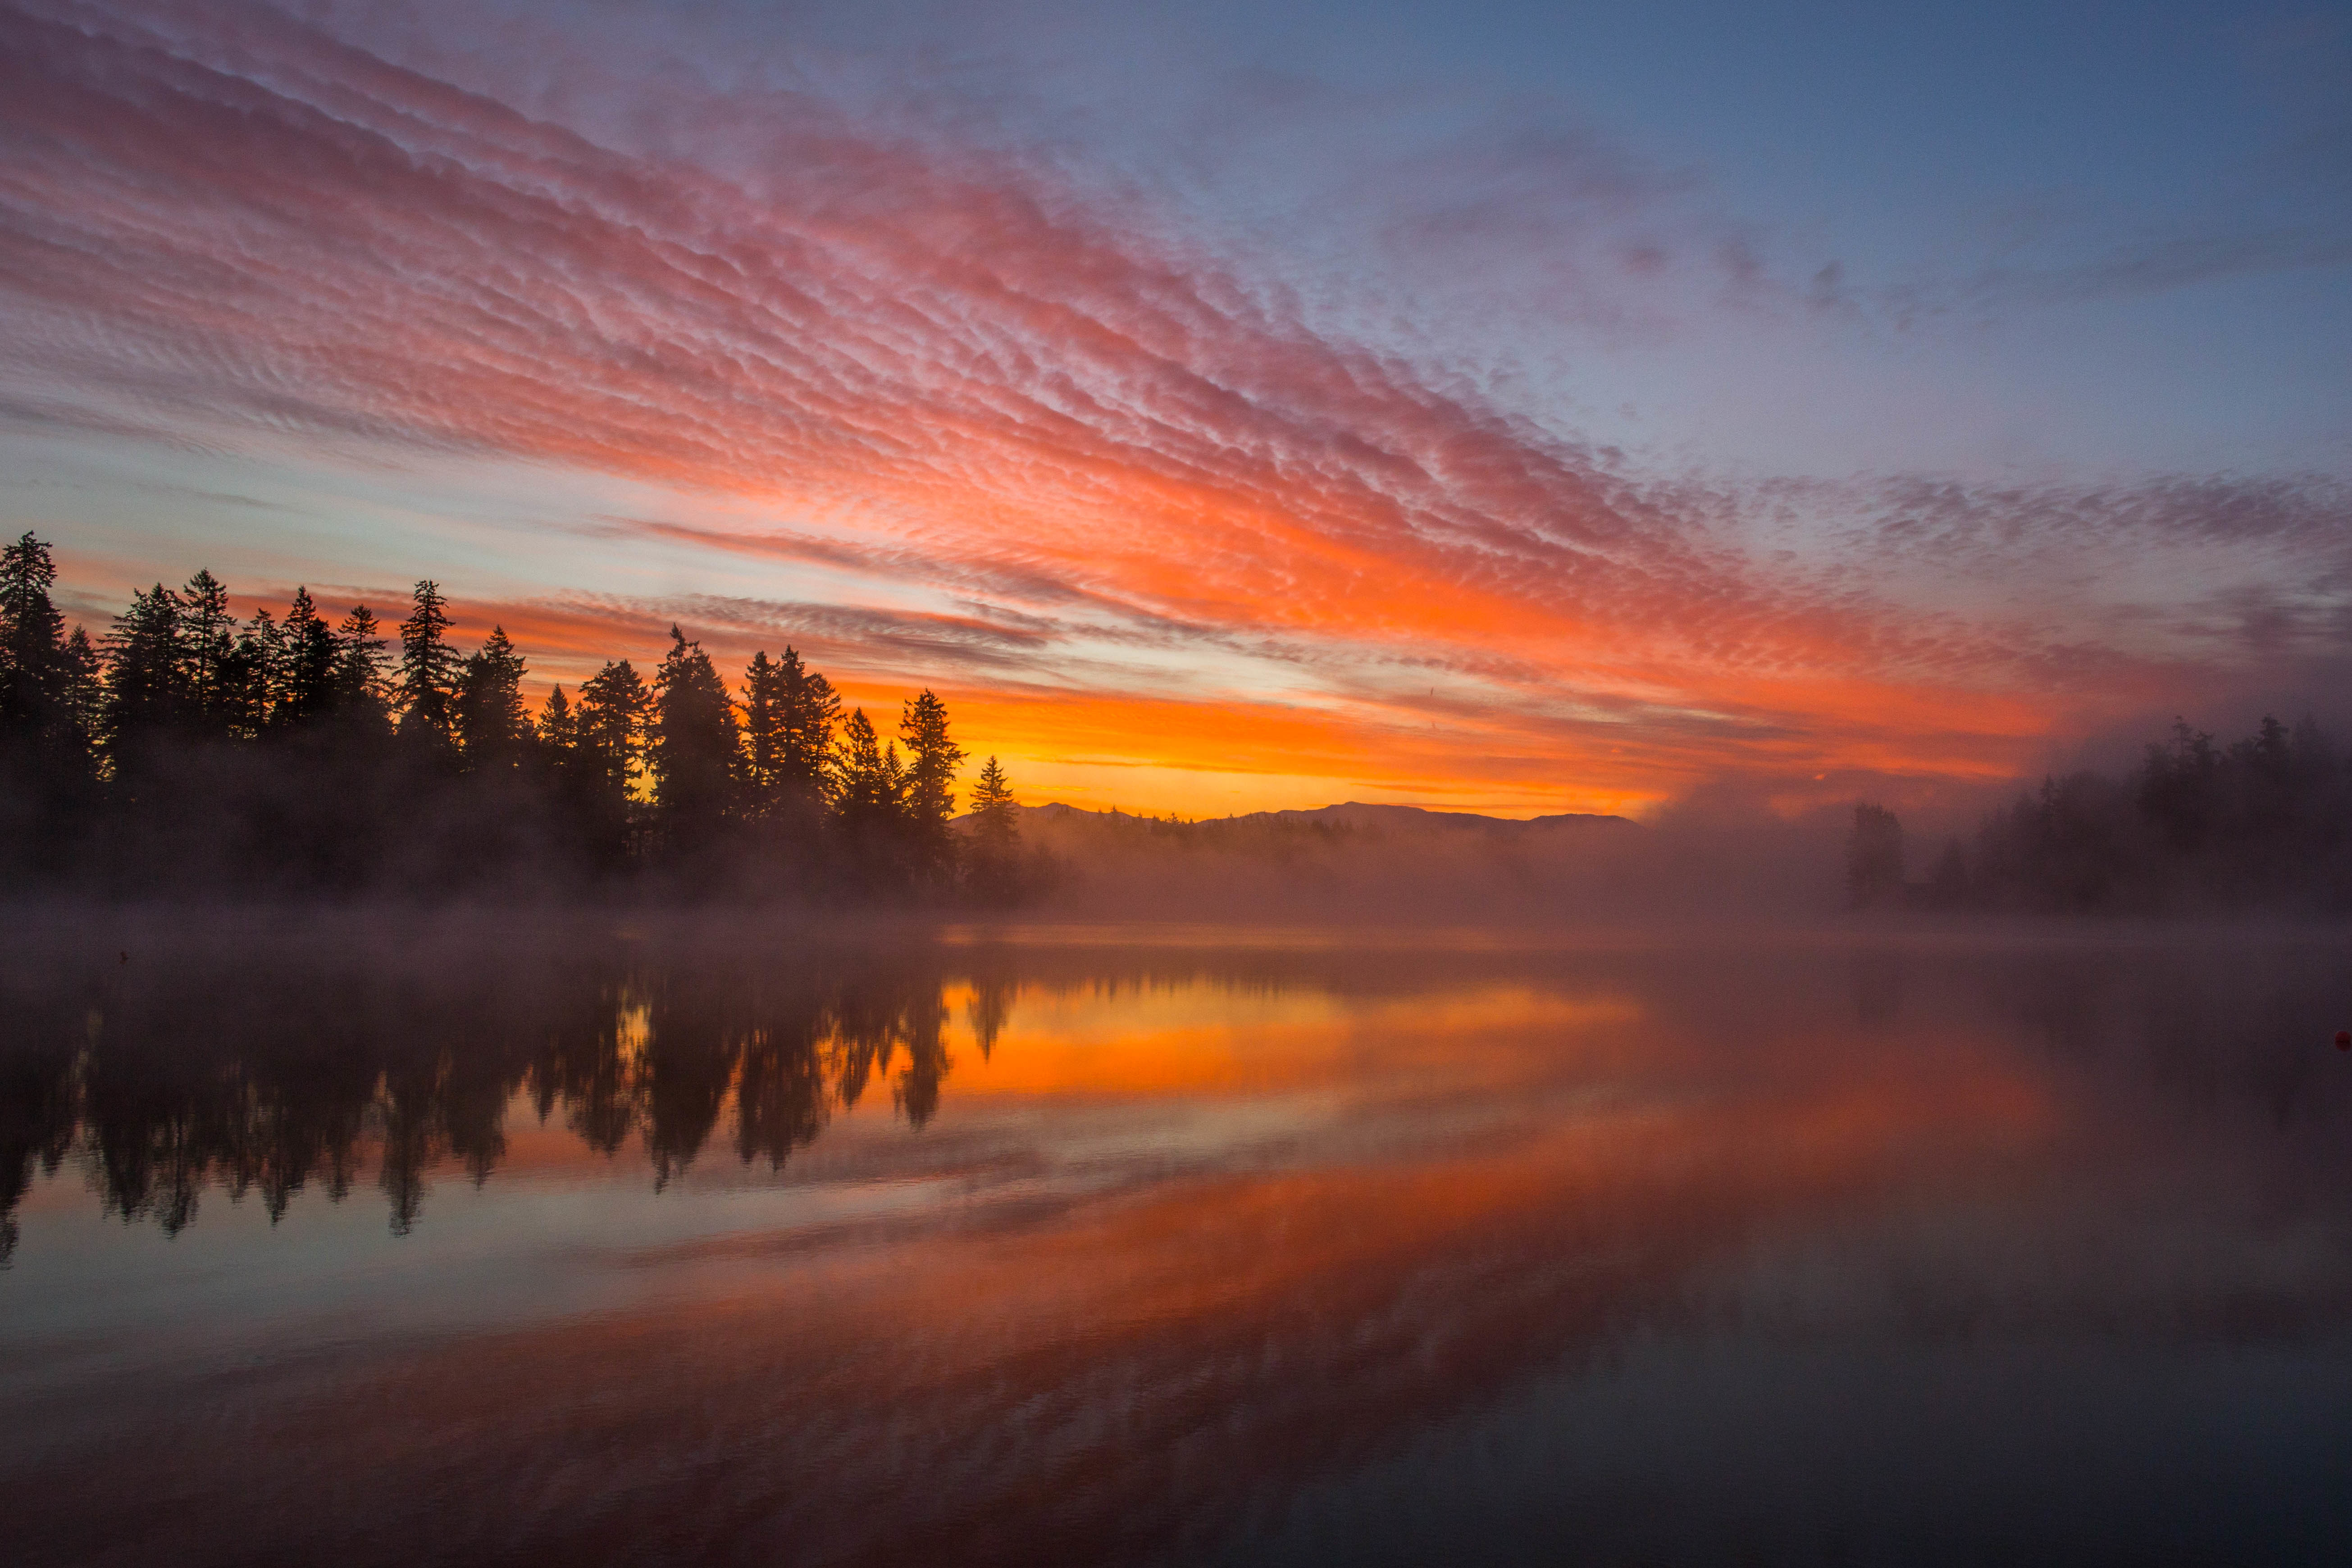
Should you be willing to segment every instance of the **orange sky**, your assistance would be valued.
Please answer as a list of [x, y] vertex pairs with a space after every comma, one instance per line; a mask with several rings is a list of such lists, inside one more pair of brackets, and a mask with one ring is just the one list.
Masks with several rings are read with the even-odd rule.
[[19, 487], [0, 522], [58, 544], [68, 606], [101, 626], [132, 586], [209, 566], [250, 600], [305, 584], [333, 608], [364, 596], [389, 623], [416, 577], [441, 580], [469, 637], [502, 623], [545, 681], [575, 681], [605, 657], [656, 658], [674, 622], [730, 665], [791, 642], [857, 703], [888, 710], [926, 685], [947, 696], [967, 747], [1005, 760], [1022, 799], [1197, 815], [1362, 798], [1500, 811], [1643, 811], [1725, 779], [1789, 800], [1969, 791], [2040, 766], [2077, 735], [2140, 732], [2187, 710], [2219, 730], [2330, 684], [2344, 494], [2323, 478], [1760, 476], [1590, 442], [1565, 410], [1515, 394], [1506, 363], [1463, 360], [1411, 318], [1318, 309], [1270, 281], [1273, 258], [1188, 236], [1147, 201], [1110, 200], [1049, 160], [863, 124], [809, 100], [706, 92], [668, 104], [697, 133], [649, 141], [520, 109], [274, 14], [230, 28], [132, 4], [82, 26], [22, 18], [10, 47], [39, 66], [11, 112], [43, 132], [13, 163], [1, 308], [36, 384], [1, 430]]

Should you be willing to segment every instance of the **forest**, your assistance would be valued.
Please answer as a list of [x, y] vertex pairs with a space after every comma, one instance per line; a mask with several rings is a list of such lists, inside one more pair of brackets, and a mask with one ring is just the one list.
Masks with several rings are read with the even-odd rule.
[[2148, 743], [2137, 768], [2123, 777], [2089, 770], [2045, 777], [2038, 788], [1986, 815], [1971, 842], [1947, 839], [1923, 880], [1907, 879], [1903, 828], [1895, 815], [1876, 804], [1857, 803], [1847, 846], [1847, 889], [1855, 906], [1902, 904], [1941, 910], [2147, 915], [2263, 910], [2305, 914], [2352, 913], [2352, 763], [2310, 717], [2292, 727], [2266, 715], [2254, 734], [2228, 745], [2180, 721], [2165, 741]]
[[814, 901], [1014, 902], [1044, 881], [1044, 861], [1023, 851], [1011, 785], [993, 757], [978, 771], [965, 817], [956, 815], [961, 748], [945, 706], [929, 689], [906, 702], [894, 736], [886, 736], [792, 649], [755, 655], [733, 691], [698, 642], [673, 626], [669, 650], [648, 675], [618, 658], [530, 714], [521, 691], [527, 661], [499, 626], [470, 653], [453, 645], [448, 605], [436, 582], [418, 582], [403, 619], [388, 628], [362, 604], [332, 623], [303, 588], [282, 613], [234, 616], [227, 588], [208, 572], [140, 592], [100, 637], [67, 626], [51, 595], [58, 574], [50, 545], [28, 532], [0, 550], [0, 886], [66, 888], [106, 897], [220, 897], [251, 893], [566, 896], [622, 889]]

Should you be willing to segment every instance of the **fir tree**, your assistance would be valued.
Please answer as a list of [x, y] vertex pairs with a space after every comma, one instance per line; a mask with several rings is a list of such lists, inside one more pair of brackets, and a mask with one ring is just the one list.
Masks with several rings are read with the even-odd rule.
[[746, 670], [744, 709], [745, 784], [748, 806], [757, 815], [780, 815], [813, 822], [833, 795], [832, 753], [841, 702], [824, 676], [807, 670], [796, 650], [788, 646], [782, 659], [772, 661], [762, 650]]
[[898, 735], [907, 747], [905, 816], [911, 844], [923, 868], [933, 877], [944, 878], [953, 873], [955, 842], [950, 827], [954, 805], [953, 779], [966, 754], [950, 738], [946, 707], [928, 688], [905, 706]]
[[320, 615], [306, 587], [299, 587], [280, 628], [283, 650], [282, 674], [278, 701], [271, 717], [278, 727], [296, 727], [317, 722], [335, 709], [341, 653], [332, 630]]
[[[28, 531], [0, 551], [0, 770], [59, 784], [89, 772], [89, 717], [76, 711], [77, 657], [49, 593], [57, 575], [49, 545]], [[88, 637], [76, 628], [81, 650], [89, 652]]]
[[649, 696], [644, 682], [626, 660], [608, 662], [596, 676], [583, 683], [574, 713], [574, 744], [582, 774], [596, 784], [614, 805], [622, 805], [634, 793], [642, 766]]
[[472, 771], [519, 766], [531, 732], [520, 686], [526, 664], [499, 626], [495, 627], [482, 647], [461, 664], [454, 706], [454, 717], [464, 766]]
[[1019, 812], [1007, 779], [995, 756], [990, 756], [983, 766], [972, 794], [970, 879], [973, 891], [991, 902], [1010, 900], [1017, 889], [1020, 852]]
[[656, 674], [648, 752], [656, 805], [675, 842], [687, 847], [710, 838], [731, 807], [739, 765], [739, 731], [731, 700], [709, 656], [673, 626], [673, 646]]
[[236, 648], [236, 689], [231, 731], [245, 739], [256, 738], [265, 731], [284, 693], [286, 659], [284, 634], [266, 607], [258, 608], [239, 635]]
[[337, 655], [335, 678], [336, 709], [349, 717], [360, 717], [377, 723], [388, 717], [388, 683], [384, 639], [373, 612], [363, 604], [354, 605], [336, 630]]
[[570, 773], [576, 760], [578, 725], [572, 705], [562, 686], [553, 687], [534, 725], [537, 745], [541, 754], [560, 775]]
[[822, 809], [833, 792], [831, 764], [841, 702], [825, 676], [806, 669], [798, 652], [788, 645], [779, 666], [782, 712], [781, 741], [777, 760], [780, 790], [785, 802], [811, 815]]
[[181, 639], [180, 600], [159, 583], [151, 589], [135, 593], [131, 606], [118, 617], [106, 640], [103, 726], [109, 752], [118, 773], [141, 762], [160, 740], [179, 728], [186, 718], [185, 659]]
[[181, 593], [182, 645], [187, 666], [188, 716], [194, 731], [206, 737], [226, 739], [235, 734], [241, 704], [241, 675], [236, 658], [236, 626], [225, 586], [206, 570], [198, 570]]
[[780, 666], [761, 649], [745, 670], [742, 721], [744, 799], [748, 815], [767, 816], [779, 807], [781, 794], [781, 758], [783, 749], [783, 700]]
[[843, 827], [854, 837], [871, 844], [903, 836], [906, 785], [904, 769], [894, 742], [886, 751], [862, 709], [855, 710], [843, 727], [836, 762], [838, 786], [836, 807]]
[[445, 599], [436, 583], [424, 579], [414, 589], [412, 615], [399, 627], [402, 654], [398, 667], [395, 696], [401, 734], [436, 752], [447, 752], [455, 744], [453, 707], [460, 660], [446, 638], [451, 624]]

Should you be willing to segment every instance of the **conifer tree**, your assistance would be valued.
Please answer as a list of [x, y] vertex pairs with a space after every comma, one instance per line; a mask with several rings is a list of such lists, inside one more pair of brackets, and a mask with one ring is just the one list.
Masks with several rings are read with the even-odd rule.
[[240, 697], [236, 640], [236, 626], [225, 586], [206, 570], [200, 570], [190, 578], [181, 595], [182, 641], [187, 666], [188, 716], [194, 731], [207, 738], [227, 739], [234, 733]]
[[470, 772], [519, 766], [531, 732], [520, 686], [526, 664], [500, 626], [496, 626], [482, 647], [461, 665], [453, 713], [464, 764]]
[[110, 754], [118, 773], [137, 762], [157, 741], [180, 727], [186, 716], [185, 665], [178, 596], [160, 584], [136, 594], [106, 638], [103, 725]]
[[833, 794], [832, 752], [840, 708], [839, 699], [824, 676], [807, 670], [796, 650], [788, 646], [781, 660], [771, 660], [762, 650], [746, 670], [744, 703], [745, 784], [751, 808], [761, 815], [782, 813], [813, 822]]
[[613, 805], [623, 805], [635, 787], [642, 765], [649, 696], [644, 682], [626, 660], [607, 662], [596, 676], [583, 683], [574, 713], [574, 745], [583, 776], [594, 782]]
[[285, 641], [281, 631], [267, 607], [257, 608], [238, 637], [236, 648], [236, 686], [231, 731], [244, 740], [258, 737], [266, 729], [284, 692]]
[[861, 708], [844, 725], [836, 760], [838, 785], [837, 812], [843, 827], [855, 837], [870, 843], [904, 835], [905, 773], [894, 742], [886, 750]]
[[68, 638], [62, 654], [64, 699], [68, 727], [65, 736], [69, 766], [76, 774], [87, 772], [90, 763], [90, 747], [101, 722], [103, 695], [101, 655], [83, 626], [77, 625]]
[[953, 778], [966, 753], [951, 741], [946, 707], [928, 688], [905, 706], [899, 733], [907, 748], [905, 811], [910, 840], [923, 868], [935, 877], [946, 877], [953, 872], [955, 843], [950, 826], [954, 805]]
[[335, 704], [338, 711], [348, 718], [381, 724], [388, 715], [385, 640], [371, 610], [363, 604], [354, 605], [336, 630]]
[[559, 774], [569, 773], [575, 760], [578, 726], [572, 705], [562, 686], [553, 687], [534, 725], [538, 748], [541, 753]]
[[[48, 592], [57, 577], [49, 545], [28, 531], [13, 543], [0, 548], [0, 769], [48, 782], [63, 782], [89, 772], [89, 729], [86, 716], [76, 713], [77, 656]], [[89, 637], [76, 627], [81, 650], [89, 652]]]
[[806, 669], [798, 652], [788, 645], [780, 665], [782, 717], [778, 767], [783, 798], [812, 814], [821, 809], [832, 793], [831, 764], [841, 700], [824, 675]]
[[341, 650], [330, 625], [320, 616], [306, 587], [299, 587], [280, 628], [283, 650], [282, 676], [278, 703], [272, 714], [273, 722], [281, 727], [301, 726], [318, 721], [331, 712], [336, 702]]
[[732, 702], [709, 656], [673, 626], [673, 646], [656, 675], [648, 752], [656, 804], [675, 842], [689, 846], [709, 840], [731, 808], [739, 766], [739, 732]]
[[972, 839], [970, 873], [973, 890], [991, 902], [1011, 898], [1017, 883], [1020, 851], [1018, 811], [1008, 780], [996, 757], [988, 757], [971, 795]]
[[402, 648], [395, 696], [401, 734], [438, 752], [454, 747], [453, 705], [460, 659], [446, 639], [451, 622], [438, 584], [424, 579], [414, 589], [412, 615], [398, 628]]
[[744, 801], [748, 816], [768, 816], [777, 808], [782, 795], [780, 761], [783, 747], [781, 667], [761, 649], [746, 668], [743, 686], [742, 718]]

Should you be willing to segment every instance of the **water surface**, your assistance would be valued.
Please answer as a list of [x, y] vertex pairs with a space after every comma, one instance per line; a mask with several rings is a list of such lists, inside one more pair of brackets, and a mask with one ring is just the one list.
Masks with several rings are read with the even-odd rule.
[[1986, 935], [1633, 942], [1199, 931], [755, 932], [699, 921], [356, 921], [59, 925], [9, 963], [0, 1055], [0, 1470], [16, 1562], [1809, 1562], [2318, 1560], [2352, 1531], [2352, 1062], [2328, 1042], [2352, 1016], [2352, 946], [2315, 935]]

